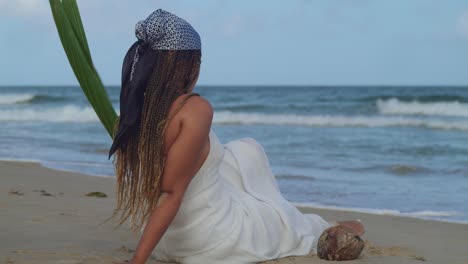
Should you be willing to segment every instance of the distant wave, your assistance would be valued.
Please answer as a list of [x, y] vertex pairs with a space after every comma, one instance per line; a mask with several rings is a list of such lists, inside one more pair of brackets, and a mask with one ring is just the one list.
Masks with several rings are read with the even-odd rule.
[[4, 110], [0, 110], [0, 121], [34, 121], [57, 122], [94, 122], [99, 121], [94, 111], [91, 107], [78, 107], [74, 105], [67, 105], [63, 107], [52, 108], [40, 110], [34, 109], [20, 109]]
[[346, 116], [324, 115], [303, 115], [281, 114], [246, 113], [238, 113], [226, 111], [215, 112], [214, 119], [214, 123], [221, 124], [261, 125], [292, 126], [332, 127], [390, 127], [394, 126], [413, 127], [424, 127], [434, 129], [459, 130], [468, 131], [468, 122], [437, 120], [430, 120], [412, 117], [382, 116]]
[[3, 94], [5, 95], [0, 95], [0, 105], [2, 105], [15, 104], [29, 101], [33, 99], [35, 95], [33, 94]]
[[410, 102], [415, 101], [427, 103], [434, 102], [451, 102], [455, 101], [462, 102], [468, 102], [468, 98], [462, 96], [452, 95], [422, 95], [418, 96], [371, 96], [360, 99], [360, 101], [373, 102], [374, 102], [380, 99], [381, 100], [387, 100], [394, 99], [405, 102]]
[[[440, 172], [424, 167], [412, 165], [398, 164], [392, 165], [375, 165], [364, 167], [359, 167], [345, 168], [346, 170], [355, 172], [359, 172], [386, 171], [392, 174], [400, 176], [406, 176], [425, 175]], [[448, 174], [450, 172], [444, 172], [444, 174]]]
[[63, 101], [67, 99], [67, 97], [56, 96], [46, 95], [36, 95], [28, 101], [23, 102], [26, 103], [41, 103], [46, 102], [44, 103], [51, 102]]
[[411, 175], [423, 173], [427, 173], [431, 172], [431, 170], [427, 168], [416, 166], [406, 165], [400, 164], [396, 164], [398, 165], [393, 165], [389, 167], [390, 172], [396, 175], [403, 176], [407, 175]]
[[306, 181], [313, 181], [317, 180], [315, 178], [311, 176], [297, 175], [275, 175], [275, 176], [277, 179], [286, 180]]
[[386, 115], [419, 115], [442, 116], [453, 116], [468, 117], [468, 103], [461, 103], [457, 101], [439, 102], [425, 103], [417, 101], [405, 102], [399, 100], [395, 98], [391, 98], [387, 100], [378, 99], [376, 103], [379, 113]]
[[[240, 113], [242, 112], [216, 111], [214, 117], [214, 124], [221, 124], [244, 125], [263, 125], [286, 126], [336, 127], [393, 127], [397, 126], [406, 127], [422, 127], [434, 129], [457, 130], [468, 131], [468, 122], [443, 120], [428, 119], [413, 117], [389, 116], [352, 116], [330, 115], [304, 115], [282, 114], [269, 114], [250, 112]], [[75, 105], [64, 105], [66, 106], [44, 109], [33, 109], [29, 108], [17, 109], [8, 109], [0, 110], [0, 121], [32, 121], [55, 122], [100, 122], [94, 111], [91, 107], [79, 107]]]
[[222, 104], [222, 103], [217, 106], [220, 110], [240, 111], [256, 111], [265, 109], [268, 106], [261, 104]]
[[35, 94], [26, 93], [24, 94], [8, 94], [0, 95], [0, 105], [18, 104], [33, 103], [51, 102], [56, 101], [60, 101], [65, 99], [64, 97], [54, 96], [49, 95]]

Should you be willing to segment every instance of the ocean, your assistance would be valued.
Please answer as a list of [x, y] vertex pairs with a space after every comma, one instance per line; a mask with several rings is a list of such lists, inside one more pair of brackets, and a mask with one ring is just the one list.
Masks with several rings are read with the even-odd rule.
[[[398, 215], [445, 221], [468, 223], [468, 87], [453, 87], [325, 86], [303, 87], [281, 86], [225, 86], [198, 86], [195, 90], [210, 101], [215, 110], [213, 129], [223, 143], [243, 137], [253, 137], [264, 147], [282, 192], [287, 199], [300, 205]], [[47, 167], [80, 172], [92, 175], [114, 177], [112, 161], [106, 158], [111, 141], [79, 87], [0, 87], [0, 160], [36, 161]], [[108, 92], [115, 107], [118, 106], [120, 87], [107, 87]]]

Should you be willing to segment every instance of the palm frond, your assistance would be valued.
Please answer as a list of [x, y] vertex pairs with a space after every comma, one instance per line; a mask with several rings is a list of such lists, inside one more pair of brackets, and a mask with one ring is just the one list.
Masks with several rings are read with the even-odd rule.
[[113, 132], [114, 124], [117, 119], [117, 115], [110, 101], [109, 97], [99, 76], [93, 64], [86, 36], [76, 0], [49, 0], [52, 12], [59, 36], [64, 49], [74, 73], [85, 95], [94, 109], [101, 122], [111, 137], [113, 137]]

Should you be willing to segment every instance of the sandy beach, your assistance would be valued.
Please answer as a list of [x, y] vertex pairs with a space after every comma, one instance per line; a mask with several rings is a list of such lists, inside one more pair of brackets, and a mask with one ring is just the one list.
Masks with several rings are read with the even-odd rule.
[[[124, 225], [114, 230], [112, 223], [99, 224], [110, 215], [115, 205], [115, 180], [111, 178], [89, 176], [76, 173], [52, 170], [35, 163], [0, 161], [0, 260], [7, 264], [32, 263], [60, 263], [64, 264], [81, 263], [112, 263], [130, 258], [140, 235], [132, 232]], [[439, 263], [468, 264], [468, 225], [424, 220], [386, 215], [375, 215], [362, 213], [304, 208], [300, 210], [319, 214], [328, 220], [361, 219], [366, 227], [366, 233], [363, 237], [366, 241], [366, 247], [360, 259], [344, 263]], [[293, 257], [266, 262], [271, 263], [331, 263], [320, 259], [314, 255], [303, 257]], [[91, 192], [103, 192], [108, 196], [101, 198], [85, 196]], [[159, 263], [152, 258], [147, 263]]]

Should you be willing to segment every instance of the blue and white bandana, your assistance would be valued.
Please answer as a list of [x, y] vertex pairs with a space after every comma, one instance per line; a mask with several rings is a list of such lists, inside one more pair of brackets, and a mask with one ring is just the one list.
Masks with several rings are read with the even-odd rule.
[[149, 16], [145, 20], [141, 21], [136, 24], [135, 33], [137, 38], [147, 43], [155, 50], [201, 50], [201, 43], [200, 36], [188, 22], [181, 18], [167, 11], [160, 9], [158, 9]]

